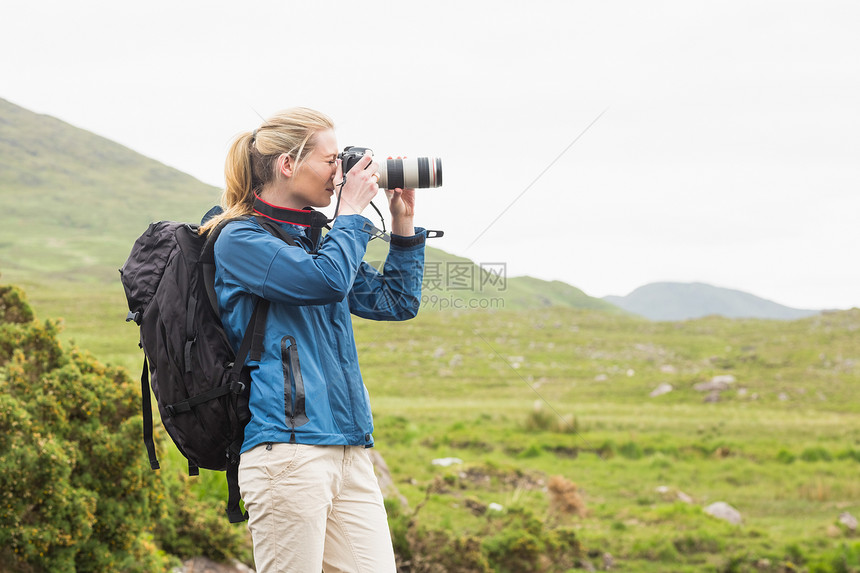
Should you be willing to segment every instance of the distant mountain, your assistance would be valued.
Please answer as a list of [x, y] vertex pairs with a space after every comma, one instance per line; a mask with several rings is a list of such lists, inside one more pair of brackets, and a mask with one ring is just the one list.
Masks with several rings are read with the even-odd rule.
[[[0, 98], [0, 270], [3, 282], [25, 285], [37, 307], [45, 301], [52, 316], [61, 307], [60, 314], [73, 319], [73, 306], [83, 314], [95, 312], [89, 306], [102, 306], [107, 291], [120, 309], [122, 302], [118, 271], [137, 236], [153, 221], [165, 219], [195, 221], [220, 199], [220, 190], [121, 145], [50, 116], [37, 114]], [[432, 241], [427, 250], [425, 308], [452, 309], [510, 309], [561, 306], [617, 311], [614, 306], [564, 283], [543, 281], [527, 277], [509, 278], [503, 265], [482, 266], [432, 247]], [[388, 247], [380, 241], [372, 241], [366, 260], [383, 261]]]
[[690, 283], [658, 282], [639, 287], [626, 296], [608, 296], [603, 299], [627, 311], [652, 320], [666, 321], [692, 319], [712, 315], [718, 315], [731, 318], [756, 318], [786, 320], [798, 319], [818, 314], [818, 310], [794, 309], [741, 291], [718, 287], [702, 283]]

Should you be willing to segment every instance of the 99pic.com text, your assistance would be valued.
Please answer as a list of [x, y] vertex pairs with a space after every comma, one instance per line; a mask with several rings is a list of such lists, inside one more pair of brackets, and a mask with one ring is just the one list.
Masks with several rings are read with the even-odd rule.
[[473, 297], [468, 298], [451, 294], [438, 294], [430, 292], [422, 294], [421, 301], [421, 308], [433, 310], [473, 310], [500, 309], [504, 308], [504, 298], [500, 297], [481, 298]]
[[499, 295], [507, 289], [506, 272], [506, 263], [495, 262], [491, 263], [474, 263], [470, 261], [430, 261], [425, 264], [421, 304], [422, 308], [437, 310], [479, 310], [504, 308], [505, 298]]

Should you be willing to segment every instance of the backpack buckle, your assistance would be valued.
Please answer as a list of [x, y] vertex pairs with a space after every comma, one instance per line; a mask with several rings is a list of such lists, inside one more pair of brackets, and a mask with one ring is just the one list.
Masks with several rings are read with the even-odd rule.
[[169, 417], [173, 417], [179, 413], [186, 413], [192, 411], [192, 405], [188, 400], [184, 400], [173, 404], [166, 405], [164, 408], [167, 413]]
[[241, 442], [232, 442], [227, 448], [225, 453], [228, 463], [238, 465], [241, 456], [240, 451]]
[[245, 391], [246, 385], [241, 381], [236, 380], [230, 383], [229, 387], [231, 392], [235, 394], [240, 394]]

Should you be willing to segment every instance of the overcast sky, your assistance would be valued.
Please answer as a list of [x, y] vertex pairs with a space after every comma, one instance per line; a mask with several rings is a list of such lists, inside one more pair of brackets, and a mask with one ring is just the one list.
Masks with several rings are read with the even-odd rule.
[[5, 2], [0, 10], [0, 97], [37, 112], [56, 116], [221, 187], [226, 149], [234, 134], [257, 127], [263, 117], [295, 104], [317, 108], [335, 118], [340, 145], [364, 145], [383, 155], [442, 156], [445, 187], [420, 191], [418, 223], [447, 232], [432, 245], [482, 263], [506, 262], [508, 276], [527, 275], [569, 282], [593, 296], [620, 295], [653, 281], [698, 281], [743, 290], [798, 308], [844, 308], [860, 305], [860, 23], [860, 2], [610, 2], [291, 2], [48, 2]]

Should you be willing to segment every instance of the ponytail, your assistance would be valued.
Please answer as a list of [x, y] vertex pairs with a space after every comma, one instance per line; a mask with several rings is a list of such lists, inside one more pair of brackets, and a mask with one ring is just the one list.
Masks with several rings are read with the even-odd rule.
[[229, 148], [225, 165], [225, 172], [226, 186], [221, 198], [221, 206], [223, 211], [206, 222], [200, 229], [201, 234], [207, 233], [225, 220], [251, 214], [253, 210], [254, 195], [252, 157], [251, 147], [254, 143], [254, 134], [250, 132], [245, 132], [236, 137]]

